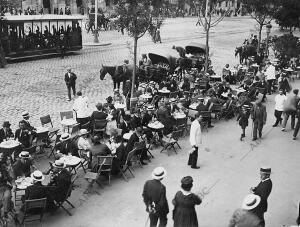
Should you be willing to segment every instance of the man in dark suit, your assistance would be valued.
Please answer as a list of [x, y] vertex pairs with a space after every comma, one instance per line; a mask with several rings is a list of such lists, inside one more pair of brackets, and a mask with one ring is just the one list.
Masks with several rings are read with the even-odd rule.
[[150, 222], [150, 227], [155, 227], [157, 226], [158, 218], [160, 222], [158, 226], [163, 227], [167, 225], [167, 214], [169, 213], [169, 209], [168, 204], [166, 197], [166, 188], [161, 182], [161, 180], [167, 175], [166, 170], [162, 167], [158, 167], [153, 170], [152, 175], [153, 180], [149, 180], [145, 183], [142, 196], [143, 196], [143, 199], [146, 206], [146, 210], [149, 214]]
[[142, 121], [140, 116], [141, 114], [139, 110], [135, 110], [131, 117], [130, 123], [130, 127], [133, 131], [134, 130], [138, 127], [141, 127], [142, 125]]
[[122, 131], [121, 135], [123, 136], [124, 134], [129, 133], [130, 129], [131, 131], [130, 120], [130, 116], [128, 115], [124, 115], [124, 117], [121, 117], [120, 122], [119, 129], [123, 130]]
[[67, 86], [68, 92], [68, 96], [69, 100], [67, 101], [71, 101], [71, 88], [73, 92], [74, 97], [76, 93], [76, 81], [77, 77], [76, 74], [71, 71], [71, 69], [70, 67], [67, 71], [67, 73], [65, 75], [65, 82]]
[[33, 180], [33, 185], [27, 187], [25, 191], [25, 194], [22, 198], [23, 203], [27, 200], [37, 199], [46, 198], [47, 196], [47, 194], [46, 187], [42, 185], [42, 181], [44, 180], [44, 176], [41, 171], [36, 170], [31, 174], [32, 182]]
[[253, 141], [257, 140], [257, 131], [260, 139], [262, 137], [262, 133], [263, 127], [266, 123], [267, 117], [266, 106], [262, 104], [262, 98], [263, 97], [259, 98], [253, 106], [251, 111], [251, 115], [253, 120]]
[[75, 136], [72, 140], [71, 137], [71, 135], [67, 133], [65, 133], [61, 135], [60, 139], [61, 143], [58, 144], [56, 150], [57, 148], [57, 153], [65, 155], [72, 154], [70, 155], [75, 156], [79, 157], [77, 145], [75, 141]]
[[[134, 146], [136, 142], [141, 142], [142, 140], [141, 135], [142, 137], [142, 130], [139, 126], [135, 131], [130, 137], [127, 144], [126, 148], [126, 152], [127, 154], [134, 149]], [[143, 165], [147, 165], [147, 163], [143, 162], [144, 160], [148, 159], [147, 156], [147, 152], [146, 148], [141, 150], [141, 158], [140, 160]]]
[[0, 129], [0, 143], [10, 138], [13, 138], [14, 136], [14, 135], [11, 128], [10, 127], [11, 123], [10, 125], [9, 121], [5, 121], [3, 124], [3, 128]]
[[260, 203], [253, 211], [258, 217], [260, 219], [260, 223], [262, 227], [266, 226], [265, 225], [264, 214], [267, 210], [268, 206], [268, 204], [267, 200], [272, 190], [272, 182], [270, 178], [271, 170], [271, 168], [269, 167], [261, 167], [260, 170], [261, 181], [256, 187], [252, 188], [251, 189], [252, 192], [257, 195], [261, 197], [261, 201]]
[[102, 103], [100, 103], [96, 104], [96, 106], [97, 110], [95, 112], [94, 110], [90, 118], [92, 130], [94, 128], [94, 124], [95, 120], [102, 120], [106, 119], [108, 115], [107, 114], [103, 112], [103, 107]]
[[15, 135], [15, 140], [17, 140], [21, 143], [24, 148], [29, 148], [31, 144], [31, 138], [29, 134], [29, 132], [26, 128], [26, 122], [23, 120], [19, 122], [19, 129], [16, 130]]
[[67, 195], [68, 190], [71, 184], [71, 175], [69, 171], [65, 169], [65, 163], [59, 160], [57, 160], [53, 163], [52, 168], [52, 174], [50, 182], [47, 187], [49, 195], [54, 200], [60, 202], [58, 201], [63, 201]]

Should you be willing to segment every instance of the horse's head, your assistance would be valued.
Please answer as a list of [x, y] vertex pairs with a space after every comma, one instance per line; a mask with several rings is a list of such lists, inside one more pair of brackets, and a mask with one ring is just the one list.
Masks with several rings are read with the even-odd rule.
[[102, 65], [102, 68], [100, 70], [100, 78], [102, 81], [107, 73], [106, 67]]

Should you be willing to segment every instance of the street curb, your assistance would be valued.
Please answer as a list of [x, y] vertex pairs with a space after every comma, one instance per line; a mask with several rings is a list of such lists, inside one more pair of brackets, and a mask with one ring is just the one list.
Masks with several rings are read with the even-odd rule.
[[102, 42], [97, 43], [89, 42], [88, 43], [84, 43], [81, 45], [86, 46], [107, 46], [113, 44], [111, 43], [102, 43], [104, 42], [100, 43]]

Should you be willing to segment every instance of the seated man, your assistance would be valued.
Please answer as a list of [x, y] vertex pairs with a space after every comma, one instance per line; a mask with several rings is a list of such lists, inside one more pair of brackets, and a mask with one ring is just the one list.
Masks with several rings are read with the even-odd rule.
[[130, 116], [128, 115], [124, 115], [124, 117], [120, 117], [120, 121], [119, 128], [122, 129], [122, 133], [121, 134], [122, 136], [127, 133], [131, 130], [130, 120]]
[[171, 115], [170, 108], [168, 108], [168, 101], [165, 101], [165, 103], [161, 105], [157, 111], [157, 117], [158, 121], [160, 121], [164, 126], [164, 134], [167, 135], [171, 133], [173, 129], [173, 128], [176, 123], [174, 119]]
[[115, 139], [114, 144], [115, 142], [115, 147], [116, 149], [112, 151], [112, 155], [115, 155], [115, 158], [113, 159], [112, 170], [112, 174], [118, 174], [120, 169], [121, 169], [124, 164], [125, 164], [127, 156], [126, 149], [126, 148], [123, 142], [122, 141], [122, 137], [120, 136], [116, 136]]
[[60, 138], [61, 143], [58, 144], [56, 148], [57, 149], [57, 153], [61, 155], [70, 155], [79, 157], [78, 151], [77, 144], [74, 142], [76, 138], [71, 139], [71, 135], [67, 133], [63, 133]]
[[[142, 128], [138, 127], [130, 137], [127, 144], [126, 148], [126, 152], [127, 154], [134, 149], [134, 146], [136, 142], [141, 142], [143, 140], [142, 137]], [[140, 160], [143, 165], [144, 165], [148, 164], [144, 162], [144, 160], [148, 160], [147, 152], [146, 148], [141, 150], [141, 156]]]
[[19, 129], [16, 130], [15, 135], [15, 140], [18, 140], [22, 145], [22, 147], [27, 148], [29, 148], [31, 145], [32, 138], [30, 136], [29, 132], [26, 128], [26, 122], [23, 120], [19, 122]]
[[10, 125], [9, 121], [5, 121], [3, 124], [3, 128], [1, 129], [0, 130], [0, 143], [4, 141], [14, 137], [14, 135], [11, 128], [10, 129], [11, 123]]
[[65, 163], [59, 160], [56, 160], [52, 165], [52, 169], [51, 178], [50, 182], [47, 187], [48, 193], [52, 200], [54, 200], [58, 202], [62, 201], [66, 198], [68, 190], [71, 184], [71, 176], [70, 172], [66, 169], [65, 168]]
[[133, 114], [131, 115], [130, 126], [131, 130], [135, 130], [137, 127], [141, 127], [142, 125], [142, 123], [140, 115], [141, 115], [140, 110], [135, 110]]
[[29, 131], [29, 132], [33, 132], [36, 136], [36, 128], [32, 126], [31, 125], [29, 121], [30, 116], [28, 111], [24, 111], [22, 114], [23, 119], [25, 123], [25, 129]]
[[4, 214], [4, 218], [7, 218], [7, 213], [13, 209], [13, 203], [11, 200], [12, 195], [11, 191], [12, 187], [12, 180], [6, 170], [1, 168], [0, 171], [0, 205], [3, 209]]
[[107, 156], [111, 154], [111, 151], [108, 146], [104, 143], [103, 139], [100, 139], [100, 137], [96, 135], [96, 136], [93, 137], [93, 140], [94, 144], [95, 145], [91, 146], [91, 153], [92, 157], [91, 166], [93, 170], [97, 165], [98, 163], [97, 156]]
[[94, 111], [91, 116], [91, 122], [92, 130], [94, 125], [95, 120], [102, 120], [106, 119], [108, 115], [103, 111], [103, 107], [102, 103], [97, 103], [99, 104], [96, 104], [97, 111]]
[[29, 152], [25, 151], [23, 151], [19, 154], [19, 158], [21, 158], [15, 162], [13, 166], [13, 170], [14, 176], [15, 178], [22, 177], [29, 177], [33, 169], [37, 169], [36, 168], [33, 163], [33, 160], [32, 160], [30, 155]]
[[230, 118], [234, 117], [234, 107], [233, 107], [235, 103], [235, 100], [233, 98], [231, 93], [228, 94], [228, 99], [224, 105], [223, 104], [224, 108], [223, 113], [222, 115], [227, 119], [232, 119]]
[[42, 172], [38, 170], [35, 170], [31, 175], [33, 185], [27, 187], [25, 191], [25, 195], [21, 197], [24, 204], [25, 200], [39, 199], [46, 198], [47, 196], [47, 192], [46, 187], [42, 185], [42, 181], [44, 180], [44, 176]]
[[[196, 109], [197, 109], [198, 112], [200, 112], [200, 115], [202, 111], [208, 111], [208, 110], [210, 106], [206, 105], [204, 105], [204, 98], [200, 98], [199, 101], [200, 101], [199, 104]], [[203, 113], [203, 121], [206, 121], [208, 124], [209, 129], [210, 128], [215, 126], [211, 125], [211, 117], [210, 113], [209, 115], [204, 115]]]

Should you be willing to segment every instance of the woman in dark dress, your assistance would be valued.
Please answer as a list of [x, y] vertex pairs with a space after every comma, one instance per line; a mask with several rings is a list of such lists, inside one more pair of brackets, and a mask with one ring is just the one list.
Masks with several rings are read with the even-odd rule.
[[173, 214], [174, 226], [175, 227], [198, 227], [198, 223], [197, 216], [195, 208], [195, 205], [199, 205], [202, 201], [200, 197], [197, 195], [193, 193], [191, 193], [191, 189], [193, 185], [193, 180], [191, 176], [187, 176], [181, 179], [181, 186], [182, 190], [177, 192], [172, 202], [174, 206]]
[[237, 118], [237, 121], [239, 121], [239, 125], [241, 126], [242, 132], [240, 139], [242, 141], [245, 136], [245, 130], [248, 125], [248, 120], [250, 115], [250, 111], [251, 107], [250, 106], [245, 104], [246, 105], [241, 106], [239, 112], [239, 114]]

